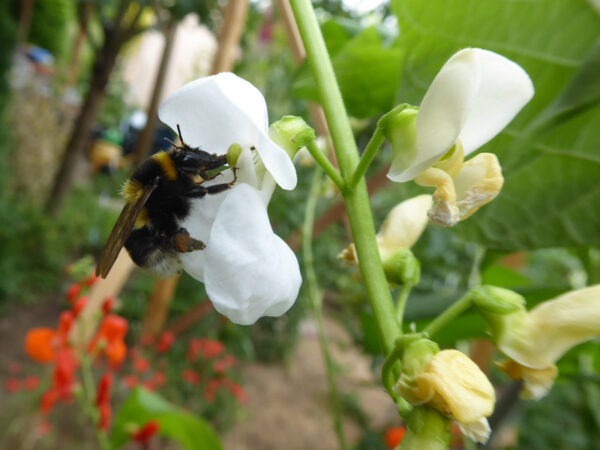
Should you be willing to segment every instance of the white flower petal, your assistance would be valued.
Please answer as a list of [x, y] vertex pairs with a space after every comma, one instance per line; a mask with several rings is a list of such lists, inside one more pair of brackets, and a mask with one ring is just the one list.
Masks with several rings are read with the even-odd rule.
[[297, 183], [296, 173], [292, 162], [284, 150], [275, 145], [268, 137], [268, 118], [265, 100], [259, 90], [250, 83], [228, 72], [196, 80], [185, 85], [169, 96], [159, 109], [159, 118], [175, 131], [179, 123], [184, 141], [191, 146], [201, 148], [211, 153], [224, 154], [232, 143], [237, 143], [244, 148], [256, 147], [267, 169], [283, 189], [292, 189]]
[[225, 315], [235, 323], [246, 325], [252, 324], [261, 316], [279, 316], [285, 313], [293, 304], [297, 297], [301, 282], [301, 277], [297, 260], [294, 254], [284, 241], [272, 232], [266, 211], [266, 207], [258, 191], [247, 184], [241, 184], [234, 187], [222, 204], [213, 225], [205, 252], [206, 264], [204, 271], [204, 279], [207, 292], [217, 311]]
[[487, 50], [473, 48], [458, 52], [472, 55], [473, 59], [477, 60], [481, 75], [481, 79], [476, 97], [467, 121], [459, 137], [464, 147], [466, 156], [489, 141], [511, 122], [516, 115], [532, 97], [534, 93], [533, 85], [527, 73], [517, 64], [503, 56]]
[[456, 422], [462, 434], [475, 442], [482, 443], [486, 443], [489, 438], [491, 431], [489, 424], [486, 418], [481, 418], [477, 421], [472, 423], [466, 423]]
[[[186, 228], [191, 237], [202, 241], [206, 244], [209, 238], [210, 231], [218, 211], [229, 192], [228, 191], [212, 195], [207, 195], [202, 198], [193, 200], [191, 211], [187, 218], [180, 223], [180, 226]], [[180, 254], [180, 259], [186, 272], [196, 279], [203, 282], [204, 280], [205, 252], [203, 250]]]
[[[454, 145], [471, 113], [480, 84], [480, 63], [473, 53], [467, 50], [463, 50], [452, 56], [442, 68], [433, 81], [426, 94], [421, 104], [416, 122], [417, 132], [417, 156], [412, 166], [416, 170], [424, 170], [435, 162]], [[417, 176], [418, 172], [411, 177]]]

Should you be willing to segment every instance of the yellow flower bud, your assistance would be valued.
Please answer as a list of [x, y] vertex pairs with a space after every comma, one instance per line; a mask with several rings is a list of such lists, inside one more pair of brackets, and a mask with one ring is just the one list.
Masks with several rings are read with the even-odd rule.
[[456, 350], [443, 350], [434, 355], [425, 368], [416, 378], [409, 380], [401, 376], [395, 388], [399, 394], [414, 404], [427, 404], [458, 423], [465, 434], [480, 442], [485, 442], [489, 434], [489, 428], [486, 418], [492, 414], [495, 401], [495, 390], [485, 375], [474, 362], [464, 354]]
[[523, 386], [519, 395], [522, 399], [531, 400], [538, 400], [546, 395], [551, 388], [558, 374], [558, 369], [555, 365], [542, 369], [535, 369], [524, 366], [512, 360], [506, 360], [497, 364], [498, 368], [509, 375], [513, 379], [519, 381], [523, 380]]

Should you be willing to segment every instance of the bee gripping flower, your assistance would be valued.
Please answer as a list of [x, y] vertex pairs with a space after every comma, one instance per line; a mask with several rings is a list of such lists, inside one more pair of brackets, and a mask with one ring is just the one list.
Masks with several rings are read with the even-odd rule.
[[516, 379], [524, 380], [524, 389], [521, 396], [537, 399], [543, 397], [551, 387], [557, 375], [556, 362], [573, 346], [600, 335], [600, 284], [568, 292], [554, 299], [542, 303], [530, 310], [526, 311], [524, 299], [517, 294], [505, 289], [486, 287], [474, 299], [474, 304], [488, 322], [493, 339], [499, 349], [510, 360], [500, 364], [500, 368]]
[[[462, 164], [463, 157], [469, 155], [497, 135], [515, 116], [533, 96], [533, 86], [527, 74], [520, 66], [504, 57], [493, 52], [475, 48], [467, 48], [456, 53], [445, 64], [435, 78], [424, 97], [417, 114], [410, 108], [401, 108], [398, 119], [386, 119], [387, 127], [396, 126], [397, 130], [387, 130], [386, 135], [393, 145], [394, 157], [388, 176], [392, 181], [403, 182], [415, 179], [420, 184], [438, 188], [434, 197], [436, 203], [430, 215], [433, 220], [443, 225], [452, 225], [468, 216], [495, 197], [503, 184], [496, 157], [488, 156]], [[454, 157], [450, 168], [444, 161], [447, 156]]]
[[[193, 202], [190, 214], [181, 224], [192, 236], [206, 243], [205, 250], [181, 254], [180, 258], [187, 273], [205, 284], [207, 293], [217, 310], [235, 323], [249, 325], [262, 316], [278, 316], [284, 314], [295, 301], [301, 282], [299, 266], [293, 251], [273, 232], [268, 219], [267, 206], [276, 183], [284, 189], [294, 189], [297, 180], [295, 169], [289, 154], [269, 137], [268, 113], [264, 97], [253, 85], [231, 73], [222, 73], [191, 82], [176, 91], [164, 102], [159, 111], [160, 119], [175, 130], [179, 124], [184, 142], [193, 147], [199, 147], [211, 153], [230, 154], [230, 161], [236, 160], [237, 181], [232, 189], [215, 195], [206, 196]], [[225, 171], [220, 179], [207, 181], [205, 185], [234, 180], [231, 171]]]

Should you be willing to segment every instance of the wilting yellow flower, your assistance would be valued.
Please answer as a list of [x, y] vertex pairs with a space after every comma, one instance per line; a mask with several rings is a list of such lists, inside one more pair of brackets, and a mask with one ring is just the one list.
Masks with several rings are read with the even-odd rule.
[[485, 375], [474, 362], [464, 354], [456, 350], [442, 350], [434, 355], [427, 364], [422, 372], [415, 377], [408, 373], [403, 373], [395, 387], [396, 392], [413, 404], [418, 405], [426, 404], [436, 409], [448, 417], [456, 421], [464, 434], [475, 441], [482, 442], [487, 441], [490, 431], [487, 419], [493, 412], [495, 400], [495, 390]]
[[[397, 205], [389, 212], [376, 237], [379, 250], [382, 261], [384, 261], [396, 254], [399, 250], [412, 248], [423, 232], [428, 222], [427, 211], [432, 207], [432, 199], [431, 195], [421, 195], [409, 199], [402, 202]], [[338, 257], [352, 263], [359, 263], [353, 243], [348, 248], [342, 251]]]
[[524, 299], [513, 292], [498, 288], [486, 288], [489, 295], [476, 296], [474, 302], [490, 326], [493, 339], [500, 351], [510, 359], [499, 366], [515, 379], [524, 380], [523, 397], [538, 399], [542, 397], [549, 391], [557, 374], [556, 363], [571, 347], [600, 335], [600, 284], [566, 293], [554, 299], [542, 303], [529, 311], [525, 310]]
[[433, 197], [434, 205], [429, 212], [429, 216], [434, 223], [444, 226], [453, 226], [460, 221], [469, 217], [480, 208], [490, 202], [499, 194], [504, 181], [500, 164], [496, 155], [488, 153], [482, 153], [463, 163], [463, 157], [462, 144], [457, 143], [457, 148], [449, 159], [441, 161], [415, 178], [417, 184], [436, 187]]

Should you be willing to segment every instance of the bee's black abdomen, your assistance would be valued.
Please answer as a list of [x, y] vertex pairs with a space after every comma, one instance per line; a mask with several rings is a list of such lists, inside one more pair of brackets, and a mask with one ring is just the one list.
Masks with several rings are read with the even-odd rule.
[[125, 243], [125, 247], [132, 259], [137, 265], [146, 269], [155, 275], [162, 277], [167, 277], [175, 275], [181, 271], [181, 264], [174, 248], [172, 240], [167, 235], [159, 234], [147, 226], [133, 230]]

